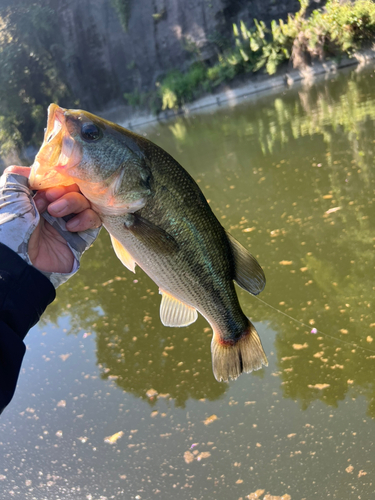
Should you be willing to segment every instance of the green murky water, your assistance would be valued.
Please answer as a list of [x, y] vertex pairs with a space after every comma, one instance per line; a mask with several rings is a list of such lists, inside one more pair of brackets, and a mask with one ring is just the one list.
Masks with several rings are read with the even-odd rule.
[[230, 109], [218, 110], [154, 127], [147, 135], [175, 156], [197, 180], [222, 224], [257, 256], [267, 275], [267, 287], [260, 297], [272, 307], [239, 290], [242, 307], [256, 325], [270, 362], [269, 367], [228, 384], [217, 383], [211, 373], [210, 330], [202, 317], [191, 327], [176, 329], [161, 326], [158, 312], [160, 299], [156, 285], [138, 268], [135, 276], [118, 262], [105, 232], [84, 258], [82, 271], [58, 292], [58, 298], [27, 338], [28, 349], [15, 398], [0, 421], [0, 486], [3, 498], [66, 500], [130, 499], [243, 500], [257, 490], [286, 499], [372, 499], [375, 489], [374, 451], [375, 419], [375, 354], [374, 275], [375, 224], [374, 220], [375, 76], [373, 69], [360, 73], [345, 73], [331, 81], [265, 96]]

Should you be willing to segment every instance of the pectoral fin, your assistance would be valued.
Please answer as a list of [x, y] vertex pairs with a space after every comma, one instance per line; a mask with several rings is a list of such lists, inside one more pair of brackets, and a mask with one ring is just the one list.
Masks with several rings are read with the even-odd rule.
[[257, 261], [234, 237], [227, 233], [227, 235], [233, 254], [235, 265], [235, 275], [234, 279], [240, 287], [254, 295], [258, 294], [265, 288], [266, 281], [264, 273], [261, 267]]
[[164, 230], [146, 219], [136, 214], [127, 214], [124, 225], [126, 229], [130, 231], [134, 236], [146, 246], [158, 253], [169, 254], [176, 252], [178, 249], [178, 245], [175, 239]]
[[196, 309], [183, 303], [171, 295], [161, 290], [159, 291], [162, 295], [162, 299], [160, 309], [160, 314], [161, 320], [164, 326], [176, 327], [180, 327], [187, 326], [195, 322], [198, 316]]
[[124, 247], [114, 236], [110, 235], [113, 247], [115, 252], [117, 256], [123, 264], [127, 268], [134, 273], [135, 273], [135, 267], [136, 263], [129, 253], [128, 252]]

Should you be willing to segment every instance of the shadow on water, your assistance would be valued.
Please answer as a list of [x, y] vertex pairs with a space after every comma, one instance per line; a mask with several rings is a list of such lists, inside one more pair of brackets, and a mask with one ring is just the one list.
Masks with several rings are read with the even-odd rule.
[[[234, 110], [178, 119], [174, 124], [163, 124], [149, 131], [148, 136], [171, 153], [197, 180], [222, 224], [259, 259], [266, 272], [268, 286], [260, 298], [306, 325], [298, 324], [239, 290], [244, 311], [256, 321], [267, 321], [277, 333], [275, 345], [279, 373], [284, 397], [299, 400], [304, 410], [317, 398], [334, 407], [349, 394], [354, 398], [361, 394], [368, 399], [368, 414], [375, 418], [375, 322], [371, 308], [374, 298], [374, 203], [375, 103], [373, 69], [360, 74], [341, 75], [333, 82], [321, 83], [311, 88], [288, 91], [284, 96], [268, 97], [254, 103], [245, 103]], [[188, 398], [216, 399], [223, 395], [227, 386], [216, 382], [212, 376], [210, 349], [211, 330], [201, 317], [196, 324], [184, 329], [167, 329], [159, 321], [159, 300], [157, 287], [138, 269], [135, 276], [122, 267], [111, 250], [108, 236], [104, 233], [85, 258], [83, 269], [68, 286], [59, 289], [58, 301], [49, 308], [44, 319], [56, 321], [62, 310], [71, 316], [72, 332], [83, 329], [96, 335], [97, 359], [104, 379], [110, 377], [124, 390], [145, 398], [150, 387], [173, 398], [177, 406], [183, 406]], [[317, 334], [310, 334], [313, 327], [319, 330]]]

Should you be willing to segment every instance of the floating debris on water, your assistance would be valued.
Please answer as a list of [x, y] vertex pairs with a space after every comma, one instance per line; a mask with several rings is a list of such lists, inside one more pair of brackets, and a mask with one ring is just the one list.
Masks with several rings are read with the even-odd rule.
[[293, 344], [293, 349], [298, 350], [300, 350], [308, 347], [308, 344], [306, 343], [302, 344]]
[[150, 388], [152, 389], [147, 390], [146, 392], [146, 396], [150, 398], [156, 397], [158, 394], [158, 392], [154, 389]]
[[265, 490], [263, 489], [259, 489], [254, 492], [246, 496], [246, 499], [251, 500], [257, 500], [264, 494]]
[[65, 362], [72, 354], [73, 353], [70, 353], [66, 354], [62, 354], [58, 356], [63, 360], [61, 361]]
[[111, 444], [115, 444], [124, 434], [124, 432], [123, 431], [119, 431], [111, 436], [106, 437], [104, 440], [105, 443]]
[[199, 453], [198, 450], [194, 450], [194, 453], [188, 450], [184, 452], [184, 460], [187, 464], [191, 463], [195, 460], [199, 462], [200, 461], [211, 456], [211, 453], [207, 451]]
[[211, 415], [211, 416], [204, 420], [204, 424], [207, 425], [211, 424], [212, 423], [219, 418], [215, 415]]
[[326, 211], [325, 214], [330, 214], [335, 212], [339, 210], [341, 210], [342, 207], [340, 206], [336, 207], [334, 207]]
[[330, 384], [316, 384], [314, 385], [308, 385], [309, 388], [318, 389], [318, 390], [322, 390], [326, 388], [330, 387]]
[[187, 464], [188, 464], [194, 461], [195, 458], [193, 454], [189, 451], [185, 451], [184, 455], [184, 459]]
[[[285, 494], [281, 496], [277, 496], [269, 494], [266, 494], [263, 498], [263, 500], [291, 500], [291, 496], [289, 494]], [[265, 491], [264, 489], [262, 490], [257, 490], [256, 492], [252, 493], [245, 497], [246, 499], [251, 500], [260, 500], [261, 497]]]

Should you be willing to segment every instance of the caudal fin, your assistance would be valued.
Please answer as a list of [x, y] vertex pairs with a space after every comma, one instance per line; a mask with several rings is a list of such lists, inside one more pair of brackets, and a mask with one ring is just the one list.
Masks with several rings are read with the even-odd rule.
[[254, 326], [249, 320], [249, 326], [247, 331], [235, 344], [229, 345], [228, 343], [221, 341], [220, 336], [214, 332], [211, 345], [213, 373], [217, 381], [228, 381], [230, 378], [235, 379], [243, 372], [249, 372], [260, 369], [263, 365], [268, 366], [268, 361], [263, 349], [259, 336]]

